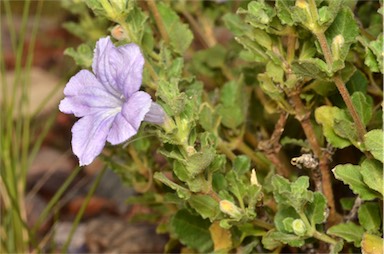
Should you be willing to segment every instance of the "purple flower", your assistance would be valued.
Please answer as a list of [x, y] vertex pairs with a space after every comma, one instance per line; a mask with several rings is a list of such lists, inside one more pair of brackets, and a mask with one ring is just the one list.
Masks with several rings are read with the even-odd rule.
[[74, 154], [79, 158], [80, 166], [90, 164], [101, 152], [107, 140], [113, 145], [120, 144], [136, 134], [143, 120], [158, 123], [163, 123], [164, 112], [160, 106], [153, 102], [149, 94], [139, 90], [142, 82], [142, 75], [144, 63], [144, 58], [138, 46], [132, 43], [118, 47], [114, 46], [109, 37], [99, 39], [96, 45], [92, 67], [94, 74], [87, 70], [82, 70], [70, 79], [64, 90], [65, 97], [61, 102], [59, 106], [60, 111], [69, 114], [73, 114], [80, 118], [74, 125], [72, 129], [72, 146]]

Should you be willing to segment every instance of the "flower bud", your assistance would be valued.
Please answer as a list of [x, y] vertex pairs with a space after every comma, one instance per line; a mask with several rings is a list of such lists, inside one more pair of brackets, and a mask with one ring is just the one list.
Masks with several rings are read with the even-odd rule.
[[251, 177], [250, 179], [251, 185], [261, 186], [260, 185], [258, 182], [256, 174], [255, 169], [252, 169], [251, 173]]
[[227, 200], [221, 200], [220, 203], [220, 210], [224, 213], [228, 215], [232, 218], [239, 219], [241, 216], [241, 209], [231, 202]]
[[295, 219], [292, 223], [292, 227], [295, 234], [299, 236], [303, 236], [305, 235], [307, 230], [306, 227], [305, 223], [300, 219]]
[[124, 30], [121, 25], [116, 25], [111, 31], [111, 33], [112, 37], [116, 39], [117, 40], [124, 40], [122, 39], [127, 38], [126, 34]]

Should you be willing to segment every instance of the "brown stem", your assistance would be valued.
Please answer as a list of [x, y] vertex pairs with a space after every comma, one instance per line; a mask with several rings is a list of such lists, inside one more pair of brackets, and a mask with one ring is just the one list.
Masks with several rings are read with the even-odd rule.
[[258, 149], [264, 151], [267, 157], [275, 166], [278, 173], [279, 174], [287, 178], [289, 177], [291, 172], [289, 164], [283, 163], [281, 162], [285, 161], [280, 152], [281, 150], [281, 146], [279, 142], [281, 136], [284, 130], [285, 124], [288, 117], [288, 113], [281, 113], [280, 117], [275, 126], [275, 128], [269, 140], [259, 142]]
[[156, 22], [156, 24], [162, 37], [166, 44], [169, 44], [170, 40], [161, 17], [158, 11], [156, 4], [154, 0], [147, 0], [146, 2], [148, 6], [148, 7], [152, 13], [154, 18]]
[[324, 194], [327, 199], [330, 210], [329, 223], [332, 224], [339, 220], [339, 216], [336, 211], [335, 203], [332, 188], [331, 177], [329, 167], [329, 155], [322, 151], [321, 147], [318, 141], [312, 124], [310, 120], [310, 112], [307, 112], [303, 103], [299, 95], [299, 91], [289, 94], [296, 112], [296, 117], [299, 121], [302, 127], [310, 145], [312, 150], [319, 161], [320, 172], [313, 171], [312, 174], [313, 180], [315, 181], [315, 185], [322, 189]]
[[366, 130], [352, 102], [351, 98], [345, 85], [340, 76], [341, 75], [335, 75], [333, 79], [350, 113], [356, 125], [358, 136], [360, 142], [364, 142], [364, 135], [366, 134]]
[[[336, 86], [344, 101], [349, 111], [356, 126], [359, 141], [362, 142], [364, 141], [364, 135], [366, 134], [366, 130], [353, 104], [351, 98], [347, 89], [343, 81], [338, 73], [334, 75], [333, 80], [335, 82]], [[332, 68], [333, 63], [332, 54], [329, 47], [324, 33], [322, 32], [314, 33], [320, 44], [324, 56], [329, 68]]]
[[182, 14], [186, 19], [191, 26], [192, 29], [203, 46], [205, 48], [209, 48], [212, 46], [206, 38], [205, 34], [201, 31], [201, 27], [192, 16], [188, 12], [184, 11], [183, 10]]

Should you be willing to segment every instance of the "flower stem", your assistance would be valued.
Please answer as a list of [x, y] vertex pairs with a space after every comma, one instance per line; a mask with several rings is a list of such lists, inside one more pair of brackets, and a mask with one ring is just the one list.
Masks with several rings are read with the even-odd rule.
[[313, 237], [324, 242], [326, 242], [333, 245], [337, 244], [337, 241], [333, 239], [327, 235], [323, 233], [318, 232], [320, 231], [316, 231], [313, 233]]

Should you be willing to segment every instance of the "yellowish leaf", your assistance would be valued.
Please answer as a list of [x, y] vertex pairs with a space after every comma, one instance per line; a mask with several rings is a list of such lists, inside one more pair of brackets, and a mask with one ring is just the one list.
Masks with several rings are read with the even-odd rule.
[[232, 246], [231, 234], [229, 230], [221, 227], [220, 228], [219, 221], [215, 221], [210, 227], [209, 229], [214, 245], [214, 250], [215, 252], [226, 251], [230, 250]]

